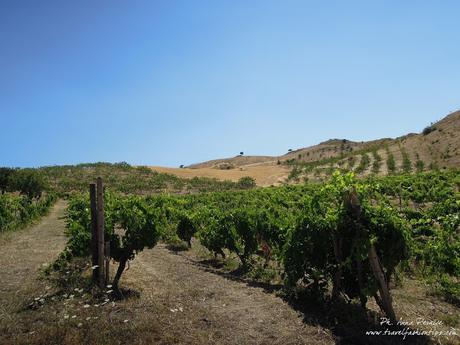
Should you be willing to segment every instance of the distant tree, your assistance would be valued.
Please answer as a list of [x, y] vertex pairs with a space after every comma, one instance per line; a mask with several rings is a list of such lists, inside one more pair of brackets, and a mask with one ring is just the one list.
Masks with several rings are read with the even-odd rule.
[[37, 171], [30, 169], [18, 169], [10, 179], [11, 184], [10, 188], [21, 193], [21, 194], [26, 195], [29, 199], [36, 198], [40, 198], [42, 194], [46, 187], [46, 184], [44, 180], [42, 175]]
[[122, 169], [128, 170], [132, 167], [126, 162], [122, 161], [123, 162], [118, 162], [113, 164], [113, 165]]
[[184, 165], [182, 164], [181, 163], [180, 168], [184, 168]]
[[292, 152], [293, 150], [292, 149], [288, 149], [288, 152]]
[[422, 132], [423, 135], [427, 135], [436, 130], [437, 128], [435, 126], [431, 125], [426, 127], [425, 127]]
[[240, 156], [244, 155], [244, 152], [242, 151], [238, 154], [240, 154]]
[[15, 173], [15, 169], [5, 167], [1, 167], [0, 170], [0, 190], [3, 195], [8, 189], [9, 189], [12, 177]]

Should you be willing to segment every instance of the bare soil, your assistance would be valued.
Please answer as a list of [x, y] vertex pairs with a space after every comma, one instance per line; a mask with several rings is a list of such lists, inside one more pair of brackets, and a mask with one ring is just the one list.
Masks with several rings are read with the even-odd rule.
[[1, 234], [0, 239], [0, 283], [0, 311], [3, 320], [6, 314], [10, 313], [18, 308], [22, 302], [20, 297], [29, 295], [36, 290], [37, 285], [40, 285], [37, 274], [39, 270], [50, 264], [64, 248], [66, 241], [64, 233], [65, 224], [63, 219], [66, 203], [60, 199], [47, 215], [37, 224], [17, 232]]

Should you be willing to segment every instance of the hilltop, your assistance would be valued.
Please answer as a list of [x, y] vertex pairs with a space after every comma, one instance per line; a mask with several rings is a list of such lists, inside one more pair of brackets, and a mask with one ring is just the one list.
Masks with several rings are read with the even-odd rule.
[[460, 166], [460, 111], [456, 111], [437, 122], [425, 127], [420, 133], [412, 133], [396, 138], [385, 138], [369, 141], [357, 142], [344, 139], [331, 139], [313, 146], [293, 150], [281, 156], [248, 156], [240, 155], [235, 157], [213, 160], [195, 164], [182, 168], [150, 167], [155, 171], [172, 174], [181, 177], [189, 178], [196, 177], [208, 177], [235, 181], [244, 176], [254, 177], [258, 185], [264, 186], [281, 184], [286, 181], [296, 182], [302, 180], [323, 180], [335, 169], [350, 170], [363, 177], [373, 174], [382, 176], [393, 173], [455, 168]]

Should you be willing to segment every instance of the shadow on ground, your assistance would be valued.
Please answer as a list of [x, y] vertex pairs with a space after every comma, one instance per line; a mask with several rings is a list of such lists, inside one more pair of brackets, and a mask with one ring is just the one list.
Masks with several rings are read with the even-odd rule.
[[[382, 315], [370, 310], [363, 310], [360, 305], [342, 300], [333, 304], [328, 300], [320, 299], [301, 292], [295, 295], [287, 295], [283, 290], [283, 285], [259, 282], [244, 276], [244, 272], [238, 270], [231, 272], [225, 272], [221, 270], [223, 266], [222, 261], [212, 259], [197, 261], [187, 258], [192, 264], [207, 272], [219, 275], [227, 279], [245, 284], [252, 287], [262, 288], [264, 292], [271, 294], [275, 293], [303, 316], [303, 323], [314, 326], [320, 326], [331, 331], [336, 340], [336, 344], [345, 345], [394, 345], [398, 344], [421, 345], [435, 344], [429, 337], [420, 335], [403, 335], [415, 330], [408, 327], [381, 325]], [[380, 335], [370, 335], [365, 333], [369, 331], [381, 332]], [[400, 332], [390, 335], [384, 335], [385, 332]]]

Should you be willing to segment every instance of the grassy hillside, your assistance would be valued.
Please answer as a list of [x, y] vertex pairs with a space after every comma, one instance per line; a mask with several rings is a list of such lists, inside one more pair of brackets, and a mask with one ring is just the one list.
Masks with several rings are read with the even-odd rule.
[[243, 177], [237, 181], [220, 181], [214, 178], [199, 177], [191, 178], [181, 178], [172, 174], [156, 172], [149, 168], [140, 166], [136, 167], [123, 163], [101, 163], [92, 163], [73, 165], [40, 167], [36, 169], [22, 169], [14, 171], [29, 172], [40, 177], [48, 188], [59, 193], [68, 193], [74, 191], [86, 191], [90, 183], [94, 183], [97, 177], [102, 177], [106, 186], [112, 190], [124, 193], [147, 194], [162, 192], [168, 192], [181, 194], [186, 193], [212, 191], [219, 191], [235, 189], [245, 189], [253, 187], [255, 184], [252, 179]]

